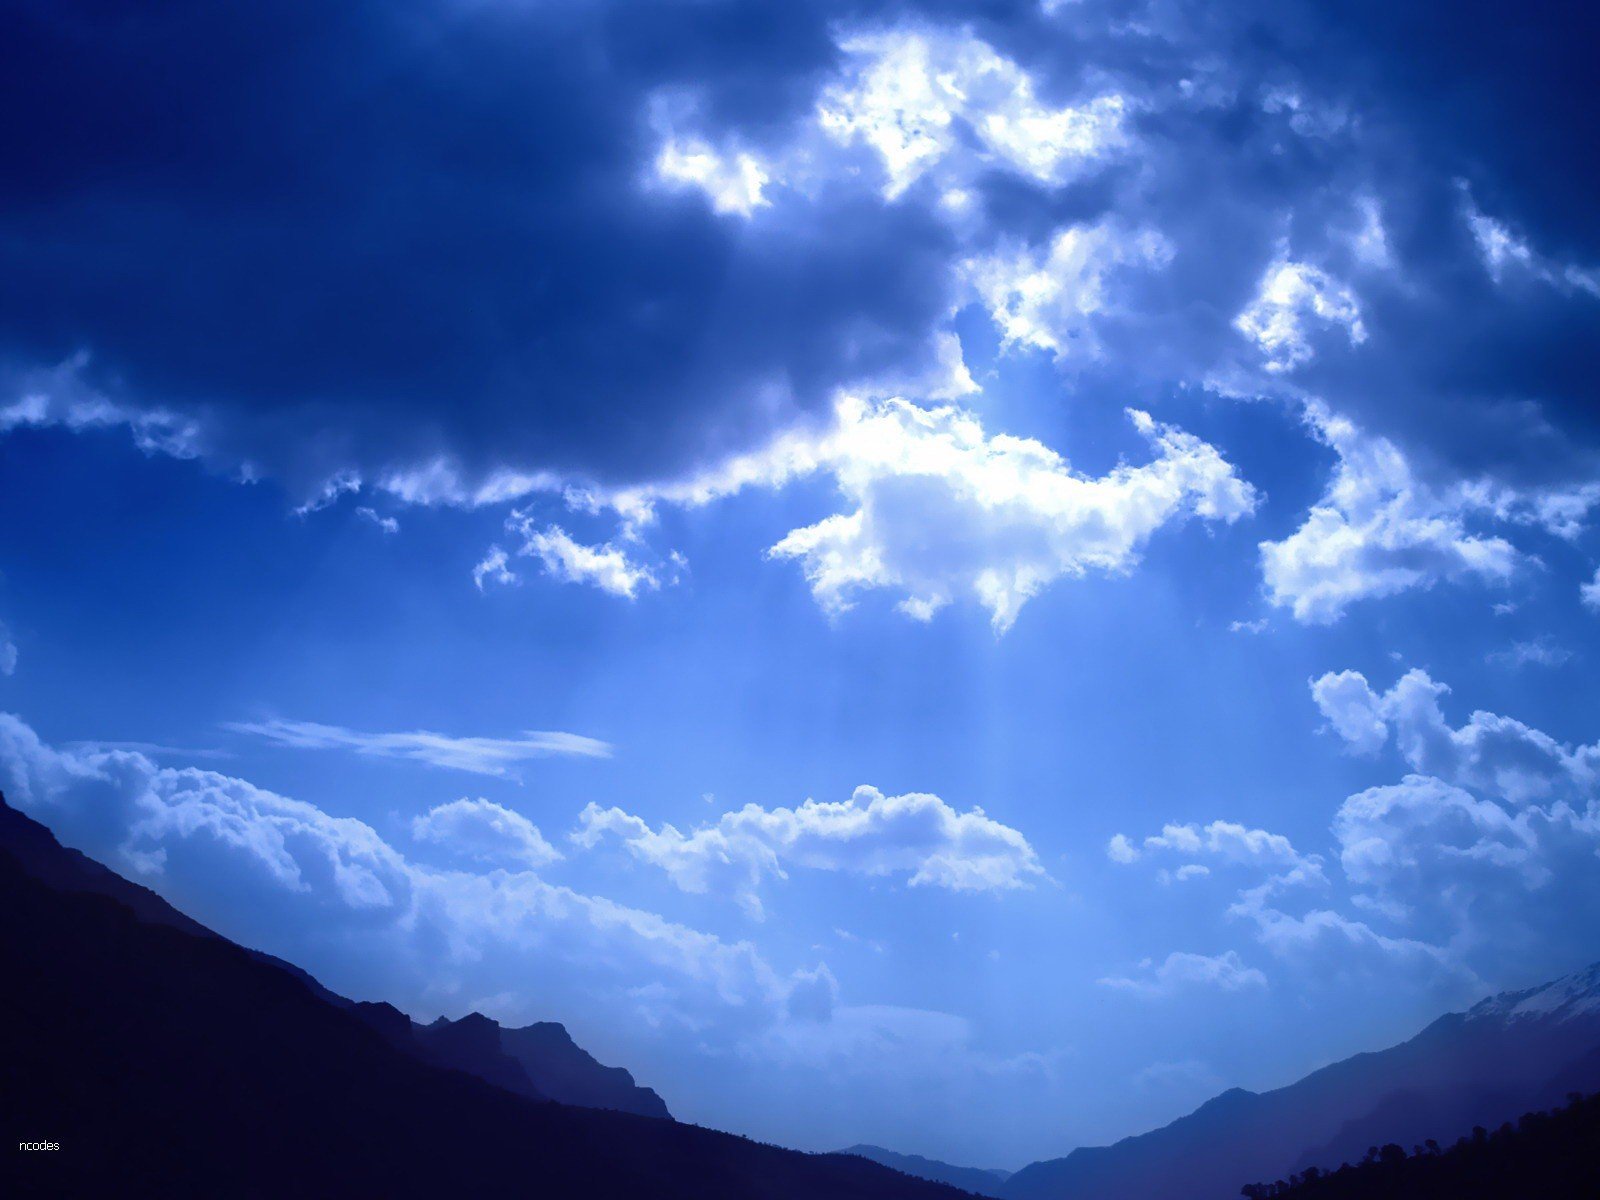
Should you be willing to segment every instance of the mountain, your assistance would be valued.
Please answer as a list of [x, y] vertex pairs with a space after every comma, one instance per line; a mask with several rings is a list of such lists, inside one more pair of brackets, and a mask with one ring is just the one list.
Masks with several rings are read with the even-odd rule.
[[419, 1047], [434, 1060], [469, 1072], [516, 1093], [534, 1098], [671, 1120], [667, 1106], [652, 1089], [639, 1086], [627, 1070], [603, 1066], [573, 1041], [565, 1028], [557, 1022], [542, 1022], [520, 1028], [504, 1028], [490, 1018], [474, 1012], [454, 1022], [441, 1017], [430, 1025], [413, 1025], [409, 1033]]
[[[259, 951], [247, 952], [292, 974], [323, 999], [357, 1013], [396, 1046], [437, 1064], [465, 1071], [526, 1097], [671, 1119], [666, 1105], [652, 1089], [638, 1086], [626, 1069], [605, 1067], [576, 1045], [562, 1025], [546, 1021], [515, 1030], [504, 1030], [489, 1018], [473, 1013], [459, 1021], [419, 1025], [391, 1005], [353, 1002], [328, 990], [302, 969]], [[121, 902], [143, 922], [171, 927], [200, 937], [219, 937], [151, 891], [122, 877], [80, 852], [62, 847], [46, 828], [8, 807], [0, 798], [0, 848], [11, 852], [32, 876], [59, 889], [103, 895]]]
[[946, 1184], [983, 1196], [999, 1196], [999, 1186], [1009, 1175], [1007, 1171], [956, 1166], [920, 1156], [902, 1154], [869, 1144], [858, 1144], [838, 1153], [858, 1155], [912, 1176]]
[[574, 1042], [563, 1025], [553, 1022], [540, 1022], [520, 1028], [500, 1030], [501, 1049], [524, 1068], [536, 1088], [548, 1098], [562, 1103], [625, 1112], [663, 1119], [672, 1119], [666, 1105], [654, 1090], [639, 1085], [625, 1068], [603, 1066]]
[[1495, 1126], [1524, 1112], [1548, 1108], [1570, 1092], [1600, 1090], [1600, 964], [1544, 986], [1489, 998], [1466, 1012], [1443, 1016], [1409, 1041], [1383, 1051], [1362, 1054], [1324, 1068], [1287, 1087], [1259, 1094], [1239, 1089], [1228, 1090], [1172, 1124], [1109, 1146], [1077, 1149], [1064, 1158], [1032, 1164], [1009, 1178], [999, 1191], [1006, 1200], [1231, 1200], [1245, 1181], [1277, 1178], [1313, 1166], [1326, 1169], [1361, 1159], [1371, 1145], [1450, 1141], [1475, 1125]]
[[233, 1197], [332, 1196], [429, 1197], [456, 1195], [734, 1200], [839, 1197], [854, 1200], [942, 1200], [959, 1194], [852, 1156], [801, 1154], [681, 1123], [536, 1100], [426, 1060], [393, 1044], [409, 1022], [396, 1009], [331, 1001], [303, 975], [191, 923], [155, 896], [57, 845], [46, 831], [0, 802], [0, 1088], [0, 1132], [7, 1144], [50, 1143], [58, 1150], [7, 1154], [3, 1192], [9, 1196]]
[[1448, 1149], [1416, 1147], [1410, 1155], [1397, 1144], [1376, 1148], [1361, 1162], [1328, 1173], [1313, 1169], [1287, 1181], [1249, 1185], [1242, 1192], [1251, 1200], [1486, 1200], [1506, 1200], [1513, 1197], [1537, 1197], [1541, 1200], [1591, 1200], [1600, 1193], [1600, 1096], [1573, 1099], [1567, 1106], [1552, 1112], [1531, 1113], [1491, 1133], [1480, 1127]]

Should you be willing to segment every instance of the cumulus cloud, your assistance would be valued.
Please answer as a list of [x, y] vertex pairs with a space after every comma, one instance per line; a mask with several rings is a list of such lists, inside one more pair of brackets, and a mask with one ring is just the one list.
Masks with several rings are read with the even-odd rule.
[[298, 942], [294, 954], [336, 985], [349, 960], [375, 955], [399, 1002], [424, 1010], [449, 997], [509, 994], [523, 1005], [528, 977], [550, 978], [539, 962], [562, 961], [569, 971], [561, 982], [596, 1000], [621, 1001], [643, 1015], [704, 1024], [715, 1017], [736, 1038], [784, 1019], [796, 988], [795, 1006], [814, 1022], [825, 1017], [818, 989], [832, 976], [821, 966], [790, 978], [778, 972], [747, 942], [728, 942], [646, 912], [548, 882], [530, 869], [529, 856], [548, 860], [554, 852], [520, 816], [486, 802], [458, 801], [417, 818], [413, 834], [472, 858], [492, 853], [503, 862], [520, 856], [515, 870], [437, 870], [409, 859], [369, 825], [257, 787], [245, 780], [195, 768], [163, 768], [134, 751], [52, 749], [18, 718], [0, 713], [0, 787], [9, 801], [49, 825], [62, 839], [163, 890], [200, 891], [210, 909], [200, 913], [227, 934], [284, 951], [284, 939]]
[[1139, 975], [1105, 977], [1098, 980], [1099, 985], [1148, 997], [1165, 997], [1188, 987], [1208, 987], [1230, 992], [1268, 985], [1266, 977], [1259, 969], [1246, 966], [1237, 953], [1231, 950], [1215, 956], [1181, 952], [1170, 953], [1160, 964], [1148, 959], [1141, 961]]
[[877, 153], [885, 176], [884, 195], [893, 200], [924, 176], [933, 174], [948, 191], [990, 164], [1000, 165], [1044, 183], [1060, 183], [1103, 160], [1126, 143], [1126, 101], [1114, 92], [1095, 96], [1078, 105], [1056, 107], [1041, 102], [1029, 73], [982, 41], [969, 35], [901, 29], [851, 33], [840, 44], [845, 57], [843, 78], [823, 91], [817, 114], [822, 129], [842, 142], [859, 142]]
[[[1312, 682], [1312, 695], [1333, 730], [1355, 747], [1373, 753], [1391, 741], [1411, 772], [1396, 784], [1372, 787], [1347, 798], [1332, 821], [1341, 866], [1359, 908], [1398, 931], [1394, 937], [1408, 945], [1421, 939], [1456, 970], [1503, 974], [1513, 960], [1531, 972], [1545, 972], [1591, 953], [1587, 934], [1600, 914], [1600, 885], [1595, 868], [1600, 849], [1600, 745], [1570, 746], [1513, 718], [1475, 710], [1461, 726], [1451, 726], [1440, 706], [1449, 689], [1420, 670], [1411, 670], [1386, 692], [1377, 692], [1358, 671], [1333, 672]], [[1258, 903], [1249, 913], [1277, 937], [1298, 929]], [[1382, 936], [1363, 926], [1367, 940]]]
[[957, 891], [1002, 891], [1025, 887], [1046, 874], [1025, 835], [987, 816], [980, 808], [959, 812], [937, 796], [919, 793], [891, 796], [864, 785], [845, 802], [807, 801], [796, 808], [767, 809], [751, 804], [686, 833], [667, 823], [654, 830], [642, 819], [616, 808], [585, 807], [572, 840], [590, 848], [615, 837], [635, 859], [663, 870], [675, 885], [689, 893], [731, 895], [754, 917], [762, 916], [760, 886], [767, 877], [785, 878], [789, 867], [845, 872], [872, 877], [905, 876], [911, 886], [929, 885]]
[[655, 162], [656, 173], [663, 182], [675, 186], [693, 186], [704, 192], [717, 213], [735, 213], [747, 218], [758, 208], [770, 203], [763, 195], [763, 189], [772, 180], [768, 170], [755, 155], [743, 152], [723, 155], [706, 143], [697, 139], [681, 140], [672, 137], [664, 144]]
[[1137, 843], [1125, 834], [1116, 834], [1106, 846], [1106, 857], [1125, 866], [1146, 859], [1182, 862], [1175, 870], [1163, 866], [1158, 877], [1164, 883], [1179, 883], [1212, 874], [1205, 861], [1221, 866], [1250, 867], [1276, 873], [1281, 883], [1293, 876], [1293, 882], [1306, 883], [1322, 881], [1322, 858], [1316, 854], [1301, 854], [1285, 836], [1262, 829], [1252, 829], [1232, 821], [1212, 821], [1204, 827], [1194, 823], [1162, 825], [1162, 831]]
[[1258, 347], [1269, 372], [1289, 372], [1309, 361], [1315, 353], [1309, 327], [1313, 319], [1320, 324], [1341, 327], [1351, 345], [1359, 345], [1368, 339], [1358, 301], [1348, 288], [1318, 268], [1299, 262], [1281, 261], [1272, 265], [1262, 279], [1256, 296], [1235, 320], [1235, 327]]
[[975, 258], [964, 265], [966, 276], [1007, 346], [1026, 346], [1066, 357], [1101, 355], [1102, 351], [1095, 334], [1096, 325], [1115, 304], [1108, 294], [1110, 280], [1125, 271], [1158, 269], [1171, 261], [1172, 247], [1153, 230], [1129, 232], [1108, 221], [1093, 225], [1073, 226], [1060, 230], [1041, 253], [1024, 246]]
[[537, 827], [520, 814], [487, 800], [462, 798], [434, 808], [414, 819], [411, 825], [412, 836], [418, 841], [438, 845], [464, 857], [487, 863], [518, 869], [539, 868], [560, 860], [562, 856], [542, 835]]
[[1492, 963], [1496, 955], [1515, 959], [1531, 952], [1547, 963], [1592, 956], [1589, 932], [1600, 915], [1600, 815], [1592, 803], [1578, 809], [1560, 800], [1548, 807], [1511, 805], [1471, 793], [1432, 776], [1408, 775], [1398, 784], [1372, 788], [1346, 799], [1332, 825], [1341, 848], [1341, 863], [1362, 904], [1407, 927], [1426, 929], [1448, 940], [1457, 959]]
[[1418, 479], [1403, 453], [1391, 441], [1365, 433], [1347, 419], [1314, 405], [1307, 414], [1312, 428], [1339, 455], [1332, 480], [1299, 529], [1283, 540], [1261, 543], [1262, 570], [1270, 603], [1290, 609], [1298, 621], [1323, 625], [1337, 620], [1351, 603], [1468, 577], [1495, 584], [1509, 580], [1522, 559], [1518, 552], [1505, 538], [1475, 534], [1466, 527], [1469, 514], [1493, 507], [1484, 492], [1461, 485], [1441, 492]]
[[514, 767], [519, 763], [552, 756], [601, 758], [610, 756], [613, 747], [603, 741], [571, 733], [531, 731], [514, 738], [458, 737], [427, 731], [403, 733], [369, 733], [327, 724], [274, 718], [263, 722], [225, 722], [224, 728], [297, 749], [345, 750], [368, 756], [409, 760], [437, 767], [505, 778], [516, 778]]
[[1312, 682], [1312, 697], [1335, 731], [1355, 748], [1370, 753], [1379, 749], [1391, 738], [1410, 769], [1520, 805], [1545, 800], [1579, 801], [1592, 795], [1600, 775], [1600, 744], [1572, 747], [1513, 718], [1475, 710], [1461, 726], [1451, 727], [1439, 702], [1450, 690], [1423, 670], [1414, 668], [1401, 677], [1387, 692], [1377, 693], [1359, 671], [1329, 673]]
[[1600, 612], [1600, 569], [1597, 569], [1592, 579], [1588, 582], [1580, 586], [1580, 598], [1583, 604], [1592, 610]]
[[769, 551], [775, 557], [799, 560], [819, 603], [829, 612], [845, 612], [863, 590], [888, 589], [902, 593], [901, 610], [922, 620], [959, 597], [974, 600], [988, 610], [997, 632], [1009, 628], [1026, 602], [1054, 580], [1095, 571], [1122, 573], [1134, 566], [1145, 543], [1161, 527], [1189, 515], [1232, 523], [1253, 511], [1257, 495], [1211, 445], [1135, 411], [1131, 419], [1157, 456], [1145, 465], [1120, 467], [1098, 479], [1075, 472], [1059, 454], [1036, 441], [986, 433], [976, 416], [953, 407], [923, 408], [899, 400], [876, 405], [851, 404], [827, 456], [828, 467], [852, 509], [791, 533]]

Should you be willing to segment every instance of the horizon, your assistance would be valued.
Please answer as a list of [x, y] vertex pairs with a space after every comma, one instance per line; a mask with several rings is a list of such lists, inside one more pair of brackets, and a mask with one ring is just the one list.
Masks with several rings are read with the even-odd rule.
[[1586, 55], [1597, 20], [1556, 8], [1229, 3], [994, 2], [467, 5], [405, 3], [240, 11], [8, 5], [0, 223], [0, 533], [0, 789], [24, 814], [225, 936], [299, 965], [341, 996], [390, 1002], [420, 1022], [477, 1011], [508, 1025], [561, 1022], [581, 1047], [659, 1093], [677, 1118], [808, 1151], [861, 1145], [1007, 1171], [1163, 1125], [1231, 1087], [1263, 1091], [1414, 1034], [1442, 1014], [1600, 962], [1600, 683], [1594, 668], [1600, 616], [1600, 239]]

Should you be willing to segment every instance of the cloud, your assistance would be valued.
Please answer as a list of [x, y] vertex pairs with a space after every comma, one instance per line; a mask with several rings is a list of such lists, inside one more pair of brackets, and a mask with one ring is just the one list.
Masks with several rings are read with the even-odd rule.
[[710, 200], [715, 213], [734, 213], [748, 218], [756, 209], [771, 203], [763, 195], [763, 188], [772, 181], [767, 169], [755, 155], [740, 153], [724, 156], [703, 141], [670, 139], [663, 145], [655, 163], [656, 175], [667, 185], [696, 187]]
[[1212, 858], [1226, 864], [1281, 868], [1312, 866], [1318, 862], [1315, 856], [1305, 857], [1295, 850], [1288, 838], [1262, 829], [1252, 829], [1237, 823], [1217, 819], [1204, 826], [1193, 823], [1164, 825], [1161, 834], [1146, 837], [1139, 845], [1123, 834], [1116, 834], [1108, 845], [1108, 857], [1117, 863], [1130, 864], [1146, 856], [1173, 856], [1187, 859]]
[[1302, 623], [1327, 624], [1338, 620], [1352, 602], [1433, 586], [1436, 582], [1471, 577], [1494, 584], [1509, 581], [1522, 557], [1505, 539], [1472, 534], [1465, 525], [1468, 514], [1492, 507], [1483, 493], [1459, 486], [1440, 492], [1417, 479], [1404, 455], [1391, 441], [1366, 434], [1347, 419], [1313, 406], [1307, 414], [1312, 428], [1339, 456], [1331, 483], [1299, 529], [1282, 541], [1261, 543], [1262, 570], [1270, 603], [1289, 608]]
[[1600, 815], [1592, 804], [1578, 810], [1565, 803], [1514, 808], [1428, 776], [1408, 775], [1398, 784], [1372, 788], [1347, 798], [1333, 821], [1344, 871], [1363, 905], [1403, 925], [1428, 930], [1451, 945], [1453, 956], [1494, 970], [1503, 961], [1532, 957], [1538, 969], [1593, 956], [1590, 932], [1599, 916]]
[[[817, 1017], [816, 991], [825, 966], [790, 978], [777, 973], [748, 942], [731, 943], [640, 910], [545, 881], [526, 862], [553, 852], [521, 817], [486, 802], [458, 801], [417, 818], [415, 834], [469, 858], [515, 850], [522, 869], [479, 872], [432, 869], [408, 858], [366, 824], [254, 786], [245, 780], [195, 768], [162, 768], [135, 751], [53, 750], [17, 717], [0, 713], [0, 785], [9, 801], [47, 824], [67, 842], [163, 890], [201, 898], [200, 916], [230, 936], [292, 952], [336, 987], [353, 962], [370, 959], [391, 988], [390, 997], [416, 1010], [459, 1002], [461, 996], [511, 995], [506, 1008], [526, 1018], [526, 980], [534, 976], [597, 1001], [718, 1027], [736, 1039], [785, 1018], [792, 989], [800, 989], [799, 1007]], [[654, 983], [659, 989], [637, 999], [627, 990]], [[553, 961], [566, 965], [559, 977], [539, 965]]]
[[[1560, 38], [1534, 38], [1514, 51], [1463, 35], [1483, 92], [1437, 104], [1438, 79], [1393, 67], [1420, 60], [1448, 81], [1464, 77], [1397, 15], [1251, 3], [1218, 12], [1166, 8], [1132, 23], [1116, 5], [1042, 6], [813, 4], [755, 19], [735, 0], [637, 15], [608, 0], [586, 6], [460, 6], [406, 0], [337, 14], [308, 5], [236, 8], [197, 24], [166, 17], [136, 69], [122, 70], [116, 22], [89, 15], [70, 33], [44, 18], [19, 21], [13, 87], [46, 117], [7, 133], [7, 165], [27, 203], [6, 216], [0, 310], [11, 336], [0, 359], [0, 425], [128, 429], [145, 446], [204, 460], [242, 478], [279, 478], [299, 503], [360, 486], [419, 503], [501, 504], [570, 487], [679, 483], [828, 417], [837, 395], [870, 380], [925, 378], [940, 365], [958, 313], [976, 297], [1010, 352], [1054, 353], [1075, 397], [1161, 394], [1226, 378], [1239, 395], [1316, 396], [1396, 447], [1417, 470], [1539, 488], [1594, 478], [1596, 425], [1587, 385], [1600, 365], [1584, 179], [1553, 171], [1593, 131], [1532, 81], [1582, 78]], [[169, 83], [202, 55], [217, 69], [176, 95]], [[44, 233], [28, 225], [30, 205], [51, 205], [58, 222]], [[129, 270], [153, 281], [135, 301], [118, 284]], [[129, 131], [127, 114], [159, 110], [167, 117]], [[194, 266], [183, 282], [159, 270], [180, 257]], [[356, 96], [350, 78], [386, 81]]]
[[1534, 639], [1514, 641], [1506, 648], [1488, 653], [1486, 661], [1515, 668], [1530, 665], [1553, 667], [1562, 665], [1573, 657], [1573, 652], [1557, 644], [1550, 637], [1542, 636]]
[[[1328, 674], [1313, 682], [1312, 695], [1334, 730], [1357, 748], [1374, 754], [1391, 740], [1411, 772], [1396, 784], [1373, 787], [1346, 798], [1331, 824], [1345, 878], [1354, 890], [1353, 904], [1400, 931], [1403, 942], [1426, 941], [1452, 968], [1505, 978], [1551, 971], [1592, 952], [1588, 932], [1600, 914], [1600, 887], [1595, 869], [1600, 849], [1600, 745], [1570, 746], [1513, 718], [1476, 710], [1461, 727], [1450, 726], [1439, 703], [1449, 689], [1414, 669], [1381, 694], [1357, 671]], [[1297, 932], [1276, 913], [1262, 925], [1278, 936]], [[1364, 925], [1367, 940], [1383, 937]], [[1263, 905], [1250, 914], [1262, 920]]]
[[1307, 331], [1313, 317], [1319, 323], [1342, 327], [1350, 344], [1356, 346], [1368, 340], [1358, 301], [1348, 288], [1316, 267], [1297, 262], [1283, 261], [1274, 264], [1262, 278], [1257, 295], [1235, 320], [1235, 327], [1258, 347], [1269, 372], [1289, 372], [1309, 361], [1316, 354]]
[[489, 548], [484, 557], [475, 565], [472, 573], [475, 586], [481, 592], [485, 590], [485, 583], [490, 582], [507, 585], [517, 582], [517, 577], [509, 568], [508, 554], [498, 545]]
[[370, 522], [379, 528], [383, 533], [392, 535], [398, 533], [400, 528], [398, 520], [391, 516], [381, 514], [371, 507], [367, 506], [360, 506], [355, 509], [358, 516]]
[[1113, 280], [1130, 270], [1156, 270], [1169, 264], [1173, 248], [1153, 229], [1129, 232], [1108, 221], [1093, 225], [1074, 225], [1058, 232], [1041, 255], [1024, 246], [968, 261], [963, 270], [1006, 346], [1022, 346], [1046, 351], [1063, 358], [1096, 357], [1103, 353], [1095, 331], [1100, 321], [1117, 314], [1117, 303], [1108, 293]]
[[1568, 263], [1558, 263], [1535, 251], [1523, 237], [1505, 224], [1485, 214], [1477, 207], [1465, 182], [1460, 182], [1466, 219], [1486, 269], [1496, 285], [1507, 286], [1517, 274], [1569, 293], [1583, 293], [1600, 300], [1600, 272]]
[[1597, 569], [1592, 579], [1588, 582], [1580, 586], [1580, 598], [1583, 604], [1593, 610], [1600, 612], [1600, 569]]
[[19, 655], [17, 647], [9, 629], [4, 622], [0, 622], [0, 674], [8, 676], [14, 674], [18, 664]]
[[1060, 455], [1037, 441], [987, 433], [976, 416], [953, 407], [924, 408], [894, 399], [877, 405], [849, 404], [841, 412], [841, 429], [820, 454], [851, 509], [792, 532], [770, 549], [771, 556], [799, 560], [819, 604], [832, 614], [849, 610], [859, 592], [884, 588], [902, 593], [901, 609], [922, 620], [959, 597], [974, 600], [988, 610], [997, 632], [1009, 629], [1026, 601], [1056, 579], [1097, 571], [1120, 573], [1133, 568], [1146, 541], [1161, 527], [1190, 515], [1232, 523], [1255, 510], [1256, 494], [1211, 445], [1135, 411], [1130, 417], [1157, 457], [1142, 466], [1122, 466], [1099, 478], [1078, 474]]
[[676, 886], [689, 893], [733, 896], [754, 918], [763, 915], [759, 888], [766, 877], [786, 878], [789, 867], [844, 872], [872, 877], [905, 876], [911, 886], [935, 886], [957, 891], [996, 892], [1026, 887], [1045, 874], [1034, 849], [1020, 832], [988, 817], [980, 808], [961, 813], [936, 796], [918, 793], [890, 796], [864, 785], [845, 802], [808, 801], [796, 808], [765, 809], [751, 804], [686, 833], [667, 823], [654, 830], [642, 819], [618, 809], [587, 805], [572, 836], [575, 843], [590, 849], [613, 837], [637, 860], [662, 869]]
[[[632, 600], [641, 592], [662, 587], [662, 578], [654, 569], [629, 558], [625, 550], [613, 543], [591, 546], [576, 542], [561, 526], [551, 525], [540, 529], [529, 513], [514, 509], [507, 523], [507, 530], [518, 534], [523, 541], [516, 554], [537, 559], [545, 574], [565, 582], [591, 585], [605, 592]], [[481, 589], [481, 575], [505, 581], [501, 576], [509, 573], [503, 555], [497, 566], [480, 563], [473, 574]]]
[[368, 756], [408, 760], [438, 767], [515, 780], [515, 764], [552, 756], [601, 758], [610, 756], [613, 747], [603, 741], [570, 733], [529, 731], [516, 738], [457, 737], [426, 731], [403, 733], [369, 733], [314, 722], [274, 719], [261, 722], [228, 722], [222, 727], [296, 749], [345, 750]]
[[1230, 950], [1215, 956], [1178, 952], [1171, 953], [1159, 965], [1148, 959], [1140, 963], [1141, 973], [1138, 977], [1105, 977], [1097, 981], [1100, 985], [1146, 997], [1165, 997], [1188, 987], [1209, 987], [1228, 992], [1267, 986], [1267, 978], [1260, 970], [1246, 966], [1236, 952]]
[[1582, 801], [1593, 794], [1600, 771], [1600, 744], [1570, 747], [1516, 719], [1475, 710], [1461, 727], [1450, 726], [1439, 702], [1450, 690], [1421, 669], [1408, 670], [1387, 692], [1377, 693], [1360, 672], [1348, 671], [1325, 675], [1312, 683], [1313, 698], [1335, 731], [1359, 751], [1376, 752], [1391, 738], [1410, 769], [1520, 805], [1547, 800]]
[[546, 841], [536, 826], [518, 813], [487, 800], [462, 798], [436, 807], [412, 820], [411, 835], [420, 842], [433, 843], [480, 862], [506, 865], [513, 869], [536, 869], [560, 860], [563, 855]]
[[1059, 184], [1099, 164], [1126, 144], [1126, 100], [1112, 92], [1094, 96], [1077, 105], [1054, 106], [1040, 102], [1033, 79], [1015, 63], [973, 36], [922, 30], [859, 31], [842, 39], [843, 78], [824, 89], [817, 114], [822, 129], [842, 143], [864, 143], [881, 159], [884, 197], [894, 200], [925, 176], [933, 176], [946, 195], [985, 167], [999, 165], [1043, 183]]

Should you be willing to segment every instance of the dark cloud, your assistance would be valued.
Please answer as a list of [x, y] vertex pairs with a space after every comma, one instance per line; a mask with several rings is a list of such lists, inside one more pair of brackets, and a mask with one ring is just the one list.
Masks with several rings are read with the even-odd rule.
[[[1096, 321], [1100, 357], [1063, 361], [1080, 392], [1162, 393], [1217, 373], [1260, 374], [1233, 322], [1280, 255], [1325, 269], [1359, 298], [1368, 340], [1355, 347], [1327, 328], [1307, 330], [1317, 354], [1292, 381], [1403, 443], [1422, 463], [1534, 484], [1592, 475], [1600, 419], [1591, 384], [1600, 365], [1600, 302], [1524, 270], [1492, 279], [1466, 221], [1467, 197], [1555, 267], [1600, 265], [1590, 55], [1600, 17], [1552, 3], [1427, 5], [1085, 0], [1055, 10], [1014, 2], [537, 4], [115, 4], [13, 0], [0, 35], [0, 371], [37, 369], [86, 353], [83, 382], [136, 409], [165, 408], [193, 418], [207, 453], [281, 475], [303, 492], [348, 469], [371, 477], [444, 458], [471, 484], [501, 467], [631, 481], [670, 475], [816, 413], [843, 381], [914, 374], [954, 298], [955, 260], [1003, 244], [1041, 246], [1064, 224], [1104, 221], [1160, 233], [1173, 252], [1162, 270], [1128, 271]], [[992, 166], [972, 176], [980, 228], [957, 233], [927, 183], [885, 203], [874, 179], [845, 170], [800, 192], [775, 185], [753, 220], [715, 213], [700, 193], [647, 187], [663, 102], [692, 117], [691, 132], [782, 156], [844, 60], [837, 32], [859, 23], [972, 31], [1030, 72], [1042, 103], [1063, 104], [1112, 90], [1128, 95], [1132, 151], [1058, 185]], [[1391, 258], [1381, 266], [1357, 253], [1361, 204], [1379, 211]]]
[[630, 13], [566, 5], [301, 4], [222, 6], [178, 2], [132, 8], [85, 3], [13, 5], [5, 22], [0, 129], [0, 347], [13, 364], [40, 365], [86, 350], [91, 383], [130, 404], [208, 413], [209, 449], [290, 474], [303, 486], [344, 465], [372, 472], [448, 453], [470, 477], [503, 463], [625, 477], [662, 472], [815, 408], [836, 382], [914, 358], [942, 303], [943, 232], [918, 212], [855, 202], [785, 212], [779, 237], [712, 214], [700, 196], [645, 192], [640, 183], [658, 148], [645, 114], [651, 89], [689, 80], [719, 104], [760, 115], [793, 108], [795, 88], [829, 47], [816, 20], [809, 32], [732, 5], [692, 5], [680, 28], [662, 11]]

